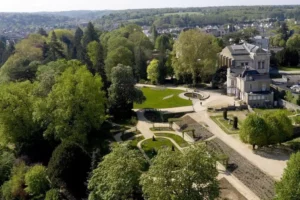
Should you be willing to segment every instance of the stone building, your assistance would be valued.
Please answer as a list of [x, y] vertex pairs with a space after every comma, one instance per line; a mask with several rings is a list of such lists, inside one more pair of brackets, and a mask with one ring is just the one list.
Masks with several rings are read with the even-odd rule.
[[225, 47], [219, 55], [219, 66], [227, 66], [227, 94], [243, 101], [251, 106], [255, 107], [272, 106], [274, 101], [273, 96], [273, 92], [270, 91], [270, 86], [271, 80], [269, 75], [270, 55], [268, 51], [261, 48], [251, 44], [246, 43], [239, 45], [233, 45]]

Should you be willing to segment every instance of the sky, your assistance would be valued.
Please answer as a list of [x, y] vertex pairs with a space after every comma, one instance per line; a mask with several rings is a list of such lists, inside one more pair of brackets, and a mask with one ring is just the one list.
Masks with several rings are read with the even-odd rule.
[[217, 6], [240, 5], [293, 5], [300, 4], [300, 0], [0, 0], [0, 12], [27, 12], [50, 11], [58, 11], [81, 10], [108, 10], [106, 9], [115, 10], [126, 9], [149, 8], [154, 8], [177, 7], [198, 7]]

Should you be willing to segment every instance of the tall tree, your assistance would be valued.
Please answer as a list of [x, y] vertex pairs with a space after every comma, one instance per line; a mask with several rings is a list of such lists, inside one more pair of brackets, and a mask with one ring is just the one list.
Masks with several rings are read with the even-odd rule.
[[276, 200], [295, 200], [299, 198], [300, 194], [299, 186], [300, 178], [300, 170], [299, 166], [300, 160], [300, 151], [296, 153], [291, 155], [290, 159], [287, 164], [287, 167], [285, 168], [283, 176], [280, 181], [276, 183]]
[[42, 28], [39, 28], [37, 32], [39, 34], [43, 36], [48, 37], [48, 35], [46, 31]]
[[241, 127], [240, 133], [240, 137], [242, 141], [248, 143], [252, 145], [254, 150], [256, 145], [260, 146], [260, 147], [268, 144], [268, 137], [269, 129], [268, 125], [264, 119], [256, 114], [250, 114], [243, 123]]
[[155, 42], [158, 36], [158, 33], [155, 25], [153, 23], [150, 29], [151, 35], [151, 39], [153, 43], [154, 45], [155, 43]]
[[108, 52], [107, 59], [106, 57], [105, 64], [105, 70], [108, 80], [112, 81], [111, 80], [111, 77], [112, 69], [118, 65], [119, 64], [121, 64], [127, 66], [132, 66], [133, 62], [133, 55], [131, 51], [127, 48], [123, 46], [120, 46], [112, 51]]
[[90, 167], [90, 158], [88, 154], [81, 146], [76, 143], [68, 141], [64, 141], [54, 151], [50, 161], [48, 165], [48, 174], [52, 185], [57, 188], [61, 188], [65, 189], [78, 199], [84, 198], [86, 195], [86, 188], [85, 184], [88, 174]]
[[95, 41], [99, 42], [99, 37], [94, 27], [94, 25], [90, 22], [89, 22], [83, 36], [82, 41], [83, 47], [86, 48], [89, 43], [93, 41]]
[[90, 59], [93, 65], [92, 71], [94, 74], [97, 73], [101, 76], [104, 86], [105, 91], [107, 91], [108, 86], [107, 77], [106, 77], [104, 61], [103, 48], [101, 44], [101, 43], [94, 41], [90, 43], [89, 43], [87, 47], [87, 51]]
[[47, 61], [56, 61], [54, 60], [65, 58], [65, 56], [63, 52], [63, 48], [60, 42], [58, 41], [55, 31], [53, 31], [51, 35], [51, 41], [49, 43], [49, 49], [47, 57]]
[[105, 156], [103, 160], [93, 172], [88, 184], [88, 187], [91, 191], [89, 195], [89, 200], [93, 200], [104, 199], [102, 200], [117, 199], [123, 200], [132, 199], [137, 199], [137, 195], [141, 196], [141, 188], [139, 185], [139, 179], [141, 175], [145, 165], [145, 160], [141, 154], [136, 150], [131, 149], [126, 145], [122, 144], [114, 147], [111, 153]]
[[219, 191], [218, 182], [216, 178], [218, 174], [216, 167], [216, 162], [214, 158], [207, 153], [205, 146], [203, 144], [195, 146], [197, 148], [188, 148], [181, 154], [168, 150], [160, 150], [150, 166], [149, 171], [143, 174], [140, 181], [144, 195], [147, 199], [152, 200], [161, 199], [159, 200], [182, 199], [189, 199], [193, 200], [202, 199], [216, 199], [219, 195]]
[[135, 88], [135, 81], [133, 75], [132, 68], [128, 66], [124, 66], [120, 64], [118, 66], [113, 68], [112, 70], [111, 77], [111, 83], [112, 83], [108, 91], [109, 93], [109, 101], [110, 111], [115, 118], [127, 118], [131, 116], [131, 111], [133, 107], [134, 102], [138, 103], [142, 103], [145, 99], [144, 95], [143, 95], [142, 91]]
[[49, 94], [46, 100], [40, 101], [35, 112], [35, 117], [47, 130], [43, 133], [47, 136], [55, 136], [57, 140], [72, 139], [82, 143], [86, 142], [87, 135], [92, 131], [99, 129], [105, 118], [105, 107], [106, 101], [105, 94], [101, 89], [103, 86], [101, 78], [98, 74], [94, 76], [87, 70], [85, 66], [75, 67], [70, 66], [57, 78], [52, 90]]
[[173, 51], [175, 56], [176, 55], [173, 59], [173, 65], [175, 73], [178, 78], [185, 75], [191, 75], [194, 85], [201, 80], [200, 79], [204, 76], [213, 74], [216, 70], [216, 64], [217, 58], [216, 56], [220, 49], [220, 48], [212, 35], [207, 34], [200, 32], [197, 30], [189, 30], [181, 33], [178, 39], [175, 43]]
[[86, 50], [83, 46], [82, 44], [83, 32], [81, 28], [79, 27], [78, 27], [75, 32], [74, 40], [74, 44], [73, 48], [72, 57], [73, 59], [77, 59], [84, 63], [87, 63], [87, 55]]
[[148, 74], [147, 78], [154, 84], [158, 83], [159, 73], [159, 61], [157, 59], [153, 59], [150, 63], [147, 68], [147, 74]]

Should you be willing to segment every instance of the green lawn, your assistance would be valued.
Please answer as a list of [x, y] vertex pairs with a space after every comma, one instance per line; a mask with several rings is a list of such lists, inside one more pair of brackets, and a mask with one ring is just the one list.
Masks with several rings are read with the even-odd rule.
[[[223, 116], [211, 116], [211, 118], [222, 130], [228, 134], [239, 134], [239, 130], [234, 130], [233, 127], [233, 122], [230, 123], [232, 124], [228, 124], [228, 120], [224, 120]], [[233, 120], [233, 116], [232, 115], [228, 115], [228, 118], [232, 120]], [[239, 120], [238, 124], [238, 128], [242, 127], [241, 126], [241, 122]]]
[[[156, 138], [155, 141], [152, 141], [152, 139], [149, 139], [143, 142], [142, 144], [142, 148], [146, 154], [147, 154], [149, 158], [153, 158], [156, 154], [154, 153], [153, 155], [153, 150], [154, 148], [156, 153], [161, 149], [166, 148], [171, 149], [173, 144], [172, 143], [170, 140], [162, 138]], [[177, 150], [175, 146], [175, 151], [178, 151], [178, 148]]]
[[181, 137], [177, 135], [168, 133], [155, 133], [155, 136], [159, 136], [166, 137], [173, 139], [180, 147], [186, 147], [190, 145]]
[[134, 138], [136, 139], [131, 140], [129, 144], [134, 148], [138, 148], [137, 147], [138, 142], [143, 140], [144, 138], [145, 140], [144, 136], [140, 136], [138, 137]]
[[[149, 88], [145, 87], [141, 89], [146, 97], [146, 101], [142, 104], [134, 104], [134, 108], [136, 109], [147, 108], [169, 108], [186, 106], [190, 106], [192, 105], [192, 101], [180, 98], [178, 95], [184, 91], [172, 89], [167, 89]], [[165, 98], [168, 97], [170, 98]]]
[[290, 67], [282, 66], [278, 68], [280, 69], [278, 70], [289, 71], [300, 71], [300, 67]]
[[273, 112], [279, 111], [283, 111], [287, 116], [293, 115], [296, 113], [291, 111], [290, 110], [277, 108], [278, 109], [268, 109], [254, 108], [254, 110], [256, 113], [263, 114], [269, 114]]

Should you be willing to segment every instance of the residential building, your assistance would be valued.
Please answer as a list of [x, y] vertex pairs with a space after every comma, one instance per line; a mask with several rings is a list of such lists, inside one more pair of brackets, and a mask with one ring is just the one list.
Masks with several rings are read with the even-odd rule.
[[243, 101], [253, 107], [272, 106], [274, 101], [273, 94], [270, 90], [271, 79], [269, 75], [270, 53], [258, 46], [249, 43], [245, 43], [240, 45], [233, 45], [225, 47], [219, 55], [219, 66], [227, 66], [227, 94]]

